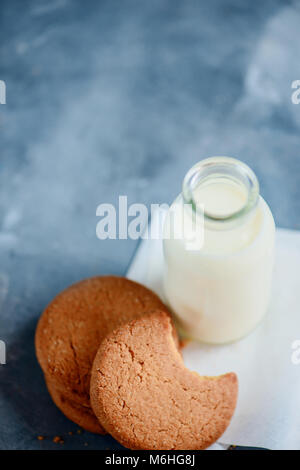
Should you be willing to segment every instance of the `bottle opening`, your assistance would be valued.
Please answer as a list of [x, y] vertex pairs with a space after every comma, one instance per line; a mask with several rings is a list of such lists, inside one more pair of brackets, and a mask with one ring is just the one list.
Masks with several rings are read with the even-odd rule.
[[259, 186], [258, 181], [253, 171], [245, 164], [237, 159], [226, 157], [212, 157], [201, 161], [192, 167], [188, 172], [184, 179], [183, 186], [183, 196], [186, 203], [192, 204], [193, 209], [204, 214], [205, 219], [216, 222], [228, 222], [240, 219], [251, 212], [258, 202], [259, 192]]

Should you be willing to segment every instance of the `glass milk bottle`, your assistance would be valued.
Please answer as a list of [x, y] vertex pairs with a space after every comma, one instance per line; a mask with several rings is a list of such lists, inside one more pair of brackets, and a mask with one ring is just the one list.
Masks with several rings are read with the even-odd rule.
[[201, 161], [190, 169], [184, 179], [182, 192], [173, 203], [166, 217], [164, 228], [164, 250], [165, 262], [164, 285], [165, 294], [170, 307], [174, 313], [180, 329], [184, 336], [210, 343], [224, 343], [236, 340], [249, 333], [261, 320], [266, 312], [270, 297], [274, 252], [275, 224], [270, 208], [259, 194], [259, 186], [256, 176], [248, 166], [240, 161], [229, 157], [212, 157]]

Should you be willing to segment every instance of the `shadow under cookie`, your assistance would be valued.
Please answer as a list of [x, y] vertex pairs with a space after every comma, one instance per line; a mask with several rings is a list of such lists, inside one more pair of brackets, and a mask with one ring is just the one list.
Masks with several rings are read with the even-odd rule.
[[65, 396], [50, 383], [46, 379], [46, 384], [49, 392], [53, 400], [56, 405], [62, 412], [66, 417], [77, 424], [84, 429], [90, 432], [98, 434], [106, 434], [106, 431], [102, 427], [93, 412], [90, 406], [84, 406], [71, 400]]

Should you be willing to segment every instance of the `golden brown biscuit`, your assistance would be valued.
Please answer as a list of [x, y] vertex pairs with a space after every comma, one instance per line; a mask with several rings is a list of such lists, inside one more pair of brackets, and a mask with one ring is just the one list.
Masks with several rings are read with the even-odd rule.
[[[53, 389], [71, 403], [76, 403], [85, 407], [89, 406], [90, 370], [99, 345], [106, 335], [121, 324], [144, 315], [150, 310], [159, 308], [164, 310], [168, 310], [157, 296], [151, 291], [142, 285], [121, 277], [109, 276], [103, 276], [84, 280], [71, 286], [55, 297], [42, 314], [38, 324], [35, 340], [37, 358], [45, 374], [47, 381]], [[99, 432], [106, 432], [99, 426]]]
[[229, 423], [235, 409], [238, 389], [237, 378], [233, 372], [217, 377], [203, 377], [186, 369], [173, 339], [170, 318], [163, 312], [156, 312], [151, 315], [131, 322], [118, 328], [103, 341], [94, 360], [91, 377], [91, 402], [94, 412], [105, 429], [122, 444], [131, 449], [162, 450], [191, 450], [204, 449], [213, 443], [222, 435]]

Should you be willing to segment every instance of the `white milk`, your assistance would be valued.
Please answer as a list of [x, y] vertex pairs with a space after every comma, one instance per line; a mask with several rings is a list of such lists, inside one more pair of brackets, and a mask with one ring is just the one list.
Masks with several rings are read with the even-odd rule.
[[[203, 161], [190, 170], [184, 182], [183, 194], [178, 197], [173, 204], [166, 219], [164, 233], [165, 274], [164, 281], [165, 293], [170, 306], [177, 318], [180, 327], [185, 335], [205, 342], [222, 343], [236, 340], [247, 334], [259, 323], [266, 311], [269, 301], [271, 286], [273, 262], [275, 227], [273, 217], [267, 204], [258, 193], [258, 185], [255, 175], [247, 166], [236, 160], [223, 157], [214, 157]], [[203, 232], [197, 232], [197, 237], [204, 236], [202, 248], [190, 249], [182, 225], [204, 204], [204, 220], [200, 217], [198, 224], [204, 223]], [[191, 201], [194, 205], [194, 211], [185, 203]], [[177, 237], [180, 232], [184, 235]], [[187, 178], [192, 173], [192, 178]]]

